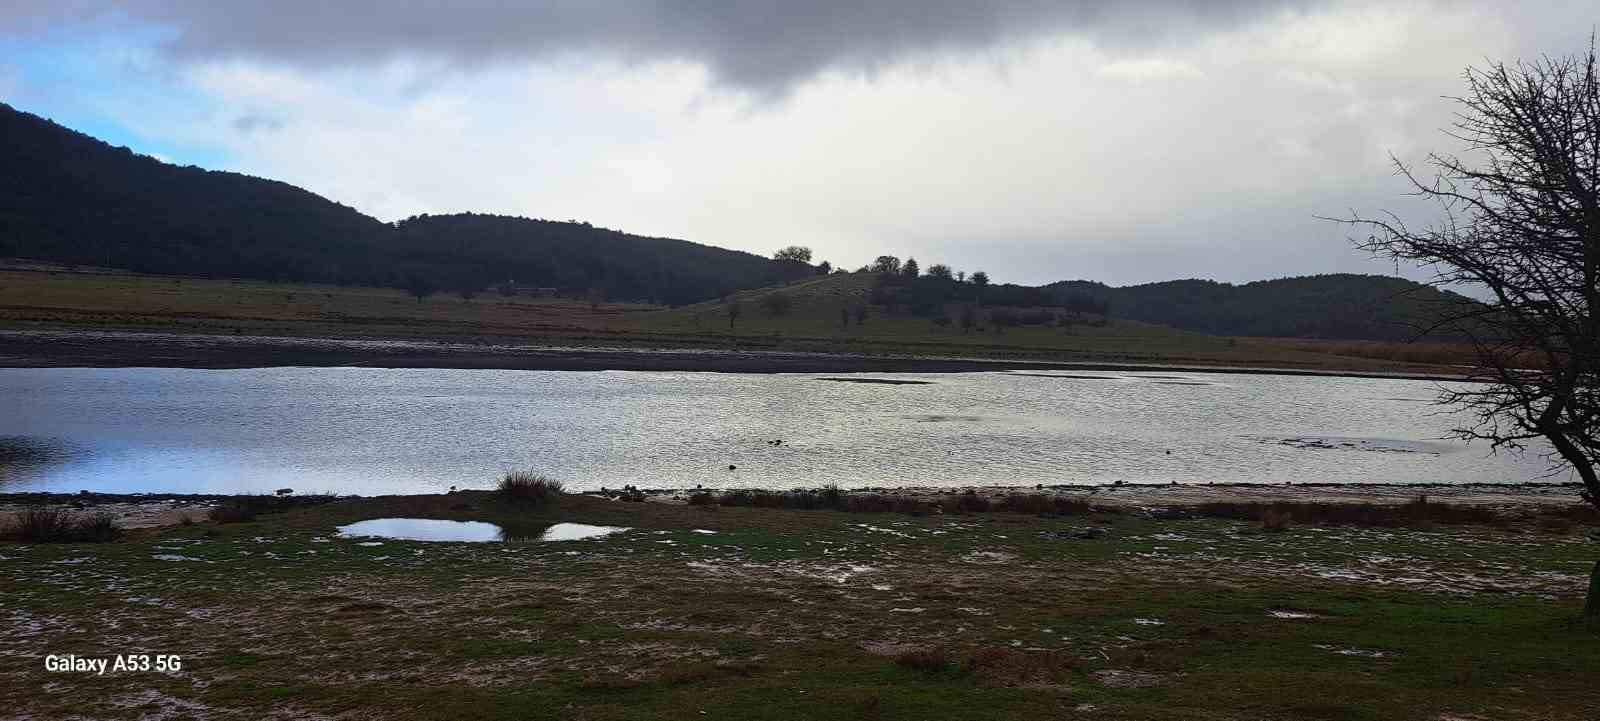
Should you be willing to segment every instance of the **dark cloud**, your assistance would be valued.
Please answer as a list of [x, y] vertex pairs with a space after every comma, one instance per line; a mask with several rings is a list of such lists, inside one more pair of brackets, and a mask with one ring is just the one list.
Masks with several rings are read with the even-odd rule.
[[232, 125], [241, 132], [248, 133], [259, 131], [273, 131], [280, 130], [284, 124], [282, 120], [268, 116], [253, 114], [247, 114], [235, 118]]
[[418, 55], [469, 63], [512, 58], [540, 58], [572, 53], [601, 53], [636, 61], [680, 59], [706, 63], [720, 83], [758, 91], [781, 90], [825, 70], [866, 71], [903, 58], [947, 52], [968, 52], [1053, 33], [1078, 33], [1110, 45], [1172, 45], [1213, 27], [1229, 26], [1318, 3], [1314, 0], [915, 0], [538, 0], [523, 2], [496, 0], [343, 0], [339, 2], [275, 2], [267, 0], [133, 0], [114, 6], [70, 0], [45, 6], [0, 0], [0, 10], [17, 10], [0, 27], [30, 27], [76, 21], [158, 23], [178, 33], [168, 49], [184, 56], [211, 58], [247, 57], [300, 64], [366, 62]]

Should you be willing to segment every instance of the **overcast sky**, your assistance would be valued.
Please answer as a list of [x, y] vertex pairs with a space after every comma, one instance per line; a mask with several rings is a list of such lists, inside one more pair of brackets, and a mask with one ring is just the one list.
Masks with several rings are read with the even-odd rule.
[[1078, 277], [1123, 284], [1192, 277], [1237, 281], [1328, 272], [1395, 272], [1349, 247], [1345, 229], [1315, 217], [1387, 208], [1421, 220], [1432, 213], [1406, 198], [1388, 166], [1389, 152], [1410, 163], [1449, 145], [1442, 135], [1466, 65], [1583, 49], [1600, 14], [1594, 1], [1433, 3], [1239, 0], [878, 0], [691, 0], [361, 1], [323, 2], [136, 0], [122, 3], [0, 0], [0, 100], [163, 159], [285, 180], [388, 221], [415, 214], [472, 211], [582, 220], [635, 233], [675, 237], [766, 254], [786, 244], [808, 244], [822, 258], [853, 269], [884, 253], [987, 272], [998, 281], [1038, 283]]

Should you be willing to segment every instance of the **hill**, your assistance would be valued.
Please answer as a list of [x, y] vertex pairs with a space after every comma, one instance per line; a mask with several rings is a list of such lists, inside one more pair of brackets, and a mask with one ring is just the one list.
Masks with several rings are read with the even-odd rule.
[[472, 214], [416, 217], [391, 225], [289, 184], [240, 174], [177, 166], [105, 142], [0, 103], [0, 256], [119, 268], [148, 273], [271, 280], [397, 286], [419, 278], [435, 288], [479, 287], [508, 280], [581, 294], [594, 287], [610, 297], [686, 304], [811, 273], [807, 266], [679, 240], [638, 236], [579, 223]]
[[373, 274], [367, 264], [388, 229], [382, 222], [288, 184], [239, 174], [171, 165], [71, 130], [0, 103], [0, 255], [115, 267], [153, 273], [238, 276], [277, 280], [332, 280]]
[[581, 293], [588, 288], [600, 288], [609, 296], [676, 306], [722, 296], [736, 290], [758, 287], [814, 275], [812, 267], [798, 262], [780, 262], [746, 252], [724, 249], [676, 239], [638, 236], [581, 223], [548, 221], [497, 215], [463, 214], [440, 216], [416, 216], [397, 223], [394, 249], [402, 267], [427, 269], [444, 276], [452, 287], [512, 282], [518, 285], [552, 287]]
[[1384, 340], [1411, 340], [1443, 314], [1473, 302], [1461, 296], [1398, 277], [1350, 274], [1329, 274], [1252, 282], [1240, 285], [1204, 280], [1181, 280], [1115, 288], [1092, 281], [1062, 281], [1045, 287], [1055, 294], [1089, 295], [1107, 303], [1114, 317], [1159, 324], [1213, 335]]

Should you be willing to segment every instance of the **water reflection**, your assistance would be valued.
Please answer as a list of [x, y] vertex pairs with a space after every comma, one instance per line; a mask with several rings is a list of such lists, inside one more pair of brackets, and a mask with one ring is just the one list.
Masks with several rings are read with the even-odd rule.
[[74, 446], [58, 439], [14, 436], [2, 436], [0, 440], [0, 482], [19, 480], [40, 472], [50, 466], [66, 463], [74, 454]]
[[[559, 478], [573, 491], [604, 487], [747, 488], [1010, 485], [1111, 483], [1304, 482], [1444, 483], [1533, 481], [1544, 477], [1540, 443], [1520, 457], [1438, 440], [1463, 421], [1411, 400], [1432, 396], [1439, 384], [1410, 380], [1126, 372], [1085, 380], [1015, 373], [861, 374], [849, 380], [934, 383], [926, 385], [818, 381], [819, 375], [342, 368], [225, 369], [0, 369], [0, 399], [27, 413], [0, 412], [0, 438], [10, 439], [0, 465], [0, 492], [43, 491], [258, 493], [286, 487], [312, 492], [371, 495], [490, 488], [507, 468], [527, 468]], [[1350, 438], [1358, 451], [1422, 448], [1429, 452], [1335, 452]], [[1327, 439], [1330, 443], [1282, 442], [1291, 439]]]
[[541, 535], [539, 540], [544, 542], [580, 540], [602, 537], [612, 534], [630, 530], [626, 527], [601, 526], [575, 523], [557, 523], [546, 529]]
[[339, 536], [350, 538], [361, 537], [373, 537], [399, 540], [473, 542], [493, 542], [501, 540], [501, 526], [483, 522], [406, 518], [384, 518], [364, 521], [338, 527]]

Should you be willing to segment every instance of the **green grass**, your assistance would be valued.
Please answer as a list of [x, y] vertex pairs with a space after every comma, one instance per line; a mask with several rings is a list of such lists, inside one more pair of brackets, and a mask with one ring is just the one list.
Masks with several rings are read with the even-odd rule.
[[[865, 304], [876, 278], [862, 274], [830, 275], [735, 294], [744, 312], [731, 326], [722, 299], [674, 309], [611, 302], [594, 308], [585, 300], [508, 298], [486, 293], [469, 301], [441, 294], [420, 302], [395, 289], [88, 273], [0, 270], [0, 327], [148, 331], [305, 337], [415, 339], [461, 342], [744, 349], [1007, 358], [1098, 362], [1219, 364], [1369, 371], [1380, 370], [1441, 371], [1431, 366], [1338, 354], [1348, 345], [1322, 348], [1313, 341], [1222, 338], [1114, 318], [1103, 325], [961, 329], [958, 324], [942, 327], [928, 319], [871, 305], [864, 323], [841, 323], [840, 313]], [[764, 299], [774, 294], [789, 298], [790, 309], [779, 316], [769, 312]]]
[[[772, 718], [1434, 719], [1445, 713], [1500, 719], [1585, 719], [1600, 703], [1600, 627], [1576, 621], [1583, 578], [1597, 551], [1580, 533], [1552, 534], [1526, 523], [1397, 528], [1295, 523], [1281, 533], [1262, 534], [1256, 521], [1217, 519], [1159, 521], [1128, 513], [1044, 517], [1002, 512], [909, 516], [818, 510], [625, 503], [571, 494], [555, 505], [529, 506], [474, 492], [435, 496], [350, 499], [258, 516], [251, 521], [130, 532], [119, 542], [93, 545], [0, 545], [0, 596], [11, 632], [0, 637], [0, 652], [12, 660], [0, 697], [10, 712], [38, 717], [138, 718], [166, 707], [175, 715], [256, 717], [351, 713], [386, 718]], [[475, 520], [532, 527], [562, 520], [633, 528], [604, 540], [559, 543], [467, 544], [388, 541], [373, 547], [334, 535], [336, 525], [392, 516]], [[44, 673], [38, 653], [106, 655], [121, 652], [181, 654], [184, 673], [89, 677]], [[1308, 619], [1271, 619], [1272, 609], [1314, 614]], [[1077, 539], [1075, 530], [1106, 528], [1103, 539]], [[1341, 655], [1339, 649], [1383, 652], [1381, 657]]]

